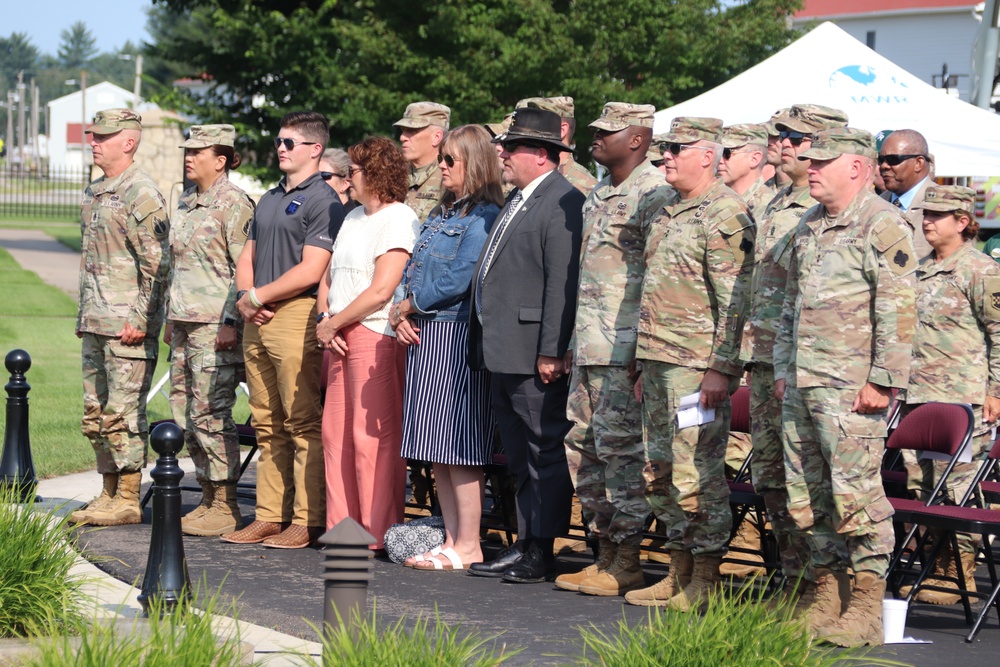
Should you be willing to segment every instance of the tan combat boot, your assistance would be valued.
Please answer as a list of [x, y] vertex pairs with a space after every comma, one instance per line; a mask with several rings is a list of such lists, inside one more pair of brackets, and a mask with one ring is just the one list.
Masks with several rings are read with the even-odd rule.
[[[935, 574], [942, 574], [950, 579], [939, 579], [932, 575], [925, 580], [924, 584], [944, 587], [958, 590], [957, 578], [958, 574], [953, 558], [953, 551], [949, 548], [944, 548], [935, 563]], [[962, 599], [960, 595], [949, 593], [922, 589], [916, 594], [915, 599], [926, 603], [942, 605], [949, 605], [958, 603]], [[961, 552], [960, 557], [966, 584], [966, 590], [972, 592], [977, 590], [974, 577], [976, 566], [974, 553]]]
[[122, 471], [119, 475], [117, 494], [112, 500], [103, 507], [89, 514], [89, 524], [104, 526], [111, 526], [140, 524], [142, 520], [142, 514], [139, 502], [139, 493], [141, 482], [141, 471], [129, 472]]
[[816, 568], [816, 582], [803, 581], [801, 594], [795, 608], [794, 618], [804, 618], [811, 633], [816, 634], [822, 627], [838, 622], [850, 597], [850, 578], [846, 572], [835, 572], [825, 568]]
[[866, 645], [878, 646], [882, 644], [884, 639], [881, 616], [882, 612], [882, 604], [887, 582], [871, 572], [863, 571], [856, 574], [847, 609], [836, 623], [822, 627], [817, 634], [819, 638], [842, 647], [858, 647]]
[[596, 562], [577, 572], [559, 575], [555, 580], [555, 586], [560, 589], [577, 592], [581, 583], [588, 578], [607, 569], [613, 562], [619, 546], [609, 539], [601, 537], [598, 543], [598, 553]]
[[238, 508], [235, 483], [215, 483], [214, 488], [214, 500], [209, 509], [200, 516], [185, 523], [182, 522], [182, 532], [187, 535], [204, 536], [218, 536], [230, 533], [243, 528], [243, 521]]
[[119, 473], [103, 473], [103, 489], [100, 495], [89, 503], [84, 507], [72, 513], [69, 518], [69, 523], [73, 524], [88, 523], [90, 520], [90, 513], [94, 511], [102, 508], [114, 498], [117, 492]]
[[190, 512], [182, 517], [182, 527], [189, 521], [198, 518], [207, 512], [213, 503], [215, 488], [212, 481], [199, 478], [198, 482], [202, 488], [203, 494], [199, 504]]
[[[761, 532], [756, 523], [747, 517], [739, 526], [736, 534], [730, 542], [730, 547], [738, 547], [759, 553], [746, 553], [742, 551], [731, 551], [731, 557], [744, 561], [750, 561], [763, 564], [763, 559], [759, 552], [762, 552]], [[766, 569], [761, 566], [748, 565], [740, 563], [723, 562], [720, 566], [719, 573], [723, 576], [745, 578], [753, 576], [766, 576]]]
[[694, 566], [690, 582], [681, 588], [669, 601], [667, 606], [680, 611], [689, 611], [702, 609], [707, 605], [710, 595], [717, 590], [720, 582], [719, 567], [722, 557], [714, 556], [694, 556]]
[[596, 573], [579, 584], [579, 592], [590, 595], [605, 596], [617, 596], [645, 587], [645, 581], [640, 562], [639, 546], [620, 544], [614, 560], [606, 570]]
[[690, 552], [683, 550], [670, 550], [671, 564], [668, 576], [650, 587], [631, 591], [625, 594], [625, 601], [631, 604], [641, 606], [666, 606], [671, 598], [680, 590], [689, 584], [692, 578], [694, 561]]

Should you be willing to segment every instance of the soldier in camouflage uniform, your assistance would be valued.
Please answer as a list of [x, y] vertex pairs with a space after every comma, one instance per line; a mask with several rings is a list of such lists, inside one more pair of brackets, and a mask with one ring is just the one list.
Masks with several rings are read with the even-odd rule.
[[[808, 623], [821, 637], [846, 647], [882, 643], [881, 611], [887, 570], [893, 545], [892, 510], [882, 487], [880, 473], [891, 388], [906, 386], [916, 317], [914, 307], [914, 272], [917, 264], [908, 227], [896, 208], [876, 196], [870, 186], [876, 153], [871, 133], [853, 128], [833, 128], [813, 134], [812, 146], [798, 157], [813, 161], [808, 169], [811, 195], [821, 204], [810, 209], [799, 223], [792, 246], [782, 316], [773, 351], [776, 396], [783, 399], [782, 421], [786, 461], [786, 482], [790, 512], [799, 528], [806, 531], [812, 547], [807, 589], [802, 598]], [[848, 581], [848, 567], [856, 574], [845, 610], [838, 588]]]
[[240, 164], [234, 150], [235, 130], [231, 125], [191, 126], [189, 139], [184, 142], [186, 176], [197, 184], [183, 193], [170, 230], [170, 277], [167, 302], [167, 328], [164, 339], [171, 347], [171, 408], [175, 421], [184, 427], [186, 445], [196, 466], [196, 476], [204, 491], [200, 505], [182, 519], [182, 532], [191, 535], [219, 535], [238, 530], [243, 524], [235, 499], [240, 460], [238, 434], [232, 415], [242, 358], [241, 339], [242, 319], [236, 306], [235, 267], [248, 233], [254, 207], [248, 195], [228, 180], [228, 170]]
[[[743, 358], [747, 363], [751, 396], [751, 427], [754, 455], [752, 470], [754, 487], [762, 495], [780, 552], [783, 573], [790, 584], [796, 584], [803, 574], [809, 558], [810, 545], [789, 514], [781, 423], [781, 403], [774, 395], [774, 374], [773, 347], [781, 316], [794, 232], [803, 214], [818, 203], [809, 193], [807, 169], [810, 161], [797, 159], [799, 155], [810, 147], [813, 133], [825, 129], [847, 126], [847, 116], [842, 111], [816, 105], [795, 105], [773, 120], [779, 135], [781, 154], [780, 168], [792, 181], [771, 200], [758, 222], [752, 281], [750, 314], [743, 340]], [[803, 589], [793, 586], [792, 590], [798, 592]]]
[[[636, 356], [641, 364], [646, 495], [654, 514], [666, 523], [666, 542], [673, 560], [669, 577], [651, 587], [627, 593], [625, 600], [633, 604], [667, 606], [686, 611], [702, 604], [719, 580], [718, 568], [732, 527], [724, 463], [731, 409], [729, 396], [736, 388], [743, 369], [739, 359], [742, 330], [746, 312], [755, 228], [745, 203], [715, 175], [722, 149], [718, 142], [723, 123], [712, 118], [677, 118], [672, 121], [665, 158], [667, 180], [679, 193], [644, 230], [646, 239], [646, 271], [643, 280]], [[700, 406], [714, 410], [714, 418], [702, 425], [675, 429], [679, 399], [700, 391]]]
[[141, 524], [138, 493], [147, 452], [148, 431], [145, 402], [156, 364], [167, 262], [163, 261], [168, 233], [168, 219], [163, 198], [152, 179], [135, 166], [133, 159], [141, 137], [141, 117], [131, 109], [109, 109], [96, 113], [94, 124], [86, 129], [96, 164], [105, 174], [88, 186], [84, 194], [81, 213], [82, 245], [79, 313], [75, 331], [82, 340], [84, 400], [83, 434], [90, 440], [97, 456], [97, 468], [105, 480], [102, 494], [85, 509], [74, 513], [70, 521], [104, 525]]
[[598, 561], [580, 572], [561, 575], [555, 582], [558, 588], [596, 595], [619, 595], [645, 585], [638, 554], [644, 525], [649, 512], [642, 472], [644, 466], [641, 407], [634, 397], [634, 364], [640, 293], [645, 264], [645, 229], [674, 194], [659, 172], [646, 159], [652, 133], [654, 106], [609, 102], [600, 117], [589, 126], [594, 129], [593, 158], [609, 170], [609, 175], [592, 190], [583, 207], [583, 244], [567, 416], [574, 424], [565, 439], [568, 465], [576, 492], [587, 513], [589, 533], [598, 540]]
[[428, 218], [432, 209], [439, 204], [443, 193], [441, 172], [438, 166], [438, 149], [450, 124], [450, 107], [432, 102], [418, 102], [407, 106], [403, 117], [393, 125], [401, 129], [400, 139], [404, 156], [410, 163], [410, 177], [408, 191], [405, 202], [417, 215], [418, 219], [422, 222]]
[[775, 125], [775, 120], [789, 110], [787, 109], [778, 109], [768, 121], [762, 124], [768, 135], [766, 161], [769, 169], [773, 169], [773, 175], [765, 179], [765, 185], [776, 191], [788, 185], [790, 178], [782, 172], [781, 140], [778, 130]]
[[[565, 144], [572, 147], [576, 128], [574, 99], [568, 95], [548, 98], [536, 97], [522, 99], [517, 103], [516, 108], [531, 107], [547, 110], [558, 114], [561, 119], [561, 141]], [[571, 152], [563, 152], [557, 170], [562, 175], [575, 187], [587, 196], [597, 183], [597, 179], [584, 167], [576, 162]]]
[[719, 174], [726, 185], [743, 197], [756, 221], [762, 216], [765, 208], [775, 194], [774, 189], [767, 185], [761, 175], [766, 163], [768, 136], [766, 126], [753, 124], [742, 124], [725, 127], [720, 142], [724, 149], [722, 159], [719, 166]]
[[[921, 207], [924, 215], [922, 232], [933, 249], [933, 253], [921, 259], [917, 269], [916, 304], [918, 324], [914, 338], [909, 380], [902, 409], [903, 418], [918, 405], [928, 402], [954, 402], [971, 404], [977, 417], [973, 443], [973, 462], [956, 464], [948, 478], [947, 493], [953, 502], [959, 502], [967, 490], [982, 458], [990, 447], [992, 429], [1000, 412], [1000, 266], [976, 249], [975, 242], [979, 226], [974, 217], [975, 190], [960, 186], [932, 185], [926, 189]], [[925, 501], [944, 470], [945, 462], [923, 459], [907, 463], [908, 485]], [[968, 534], [960, 533], [958, 543], [967, 585], [974, 591], [975, 556], [979, 541]], [[938, 591], [920, 590], [915, 599], [936, 604], [953, 604], [961, 600], [958, 595]], [[946, 546], [937, 559], [936, 573], [956, 575], [950, 548]], [[955, 582], [932, 578], [925, 580], [928, 584], [956, 588]]]

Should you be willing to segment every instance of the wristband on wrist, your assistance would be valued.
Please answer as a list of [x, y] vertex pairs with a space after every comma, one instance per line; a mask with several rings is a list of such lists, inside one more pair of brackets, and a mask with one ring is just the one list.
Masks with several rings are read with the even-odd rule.
[[229, 317], [225, 317], [223, 321], [223, 325], [227, 326], [234, 327], [234, 328], [238, 326], [238, 321], [234, 318]]
[[254, 287], [248, 292], [248, 296], [251, 303], [255, 308], [259, 308], [263, 307], [263, 303], [258, 300]]

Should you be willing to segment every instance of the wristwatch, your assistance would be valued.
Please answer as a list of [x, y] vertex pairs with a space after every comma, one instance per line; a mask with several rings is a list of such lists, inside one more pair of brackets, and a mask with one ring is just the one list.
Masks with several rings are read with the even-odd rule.
[[228, 317], [223, 319], [223, 325], [228, 326], [235, 328], [239, 325], [236, 319]]
[[325, 319], [331, 317], [330, 313], [326, 311], [323, 311], [316, 316], [316, 322], [317, 324], [321, 322]]

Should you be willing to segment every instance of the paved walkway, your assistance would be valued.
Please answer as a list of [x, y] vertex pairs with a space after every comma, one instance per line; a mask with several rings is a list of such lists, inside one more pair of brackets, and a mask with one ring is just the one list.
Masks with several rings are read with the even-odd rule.
[[0, 227], [0, 247], [6, 249], [23, 268], [33, 271], [45, 282], [66, 292], [75, 298], [79, 296], [80, 254], [68, 248], [43, 232], [32, 230], [25, 230]]

